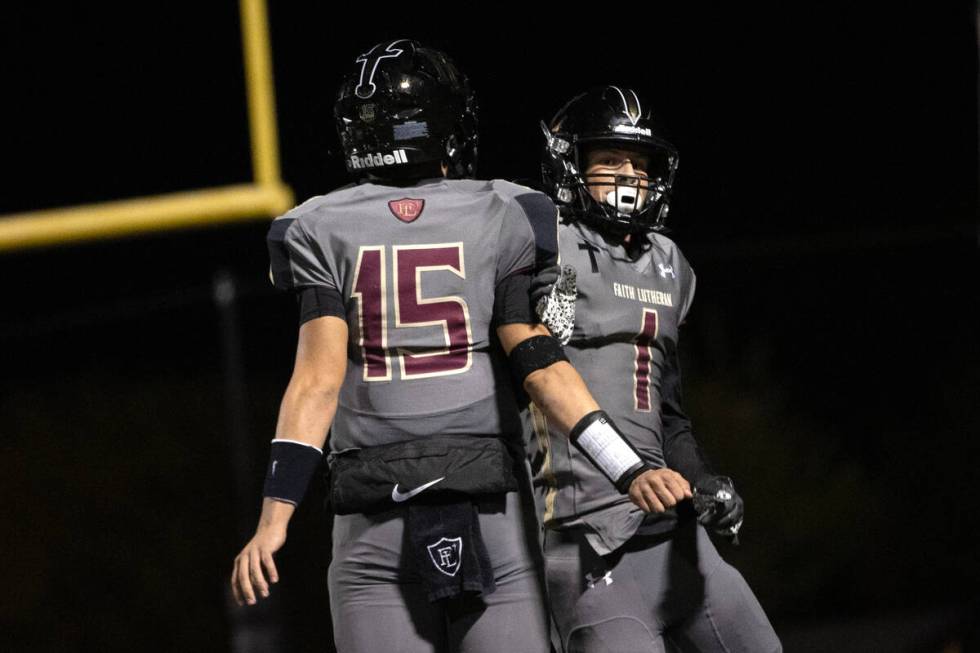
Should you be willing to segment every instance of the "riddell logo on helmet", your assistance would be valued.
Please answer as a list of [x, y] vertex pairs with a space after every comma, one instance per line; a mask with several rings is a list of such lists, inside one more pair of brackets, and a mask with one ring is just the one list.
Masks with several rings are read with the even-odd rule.
[[351, 168], [355, 170], [408, 163], [406, 153], [404, 149], [400, 149], [388, 154], [377, 153], [369, 154], [362, 157], [353, 154], [350, 159]]
[[612, 129], [616, 132], [621, 133], [625, 133], [648, 136], [648, 137], [652, 135], [651, 129], [627, 125], [617, 125]]

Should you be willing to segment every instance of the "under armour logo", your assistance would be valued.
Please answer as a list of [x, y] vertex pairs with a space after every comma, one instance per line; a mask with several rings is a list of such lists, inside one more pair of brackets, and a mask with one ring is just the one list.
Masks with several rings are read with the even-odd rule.
[[397, 40], [386, 44], [378, 44], [355, 61], [362, 64], [358, 85], [355, 89], [355, 94], [362, 99], [368, 99], [374, 95], [376, 88], [373, 79], [380, 61], [387, 58], [398, 58], [405, 50], [395, 47], [399, 43], [408, 43], [404, 40]]
[[610, 585], [614, 582], [611, 576], [611, 571], [606, 571], [604, 575], [600, 576], [597, 576], [590, 572], [586, 574], [586, 581], [589, 589], [593, 588], [602, 580], [606, 586]]
[[676, 279], [674, 271], [671, 265], [665, 265], [661, 263], [657, 265], [661, 277], [666, 278], [669, 274], [672, 279]]
[[455, 576], [460, 567], [462, 546], [462, 540], [460, 536], [455, 538], [442, 538], [438, 541], [427, 546], [427, 548], [430, 558], [438, 571], [448, 576]]

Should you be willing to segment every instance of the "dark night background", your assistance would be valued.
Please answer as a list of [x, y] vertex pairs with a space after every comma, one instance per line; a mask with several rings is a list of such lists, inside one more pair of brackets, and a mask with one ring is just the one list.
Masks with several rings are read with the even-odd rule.
[[[330, 112], [334, 89], [357, 55], [378, 40], [409, 36], [449, 52], [471, 77], [481, 101], [481, 177], [532, 178], [536, 173], [541, 120], [589, 84], [613, 82], [636, 87], [660, 109], [682, 155], [670, 226], [698, 273], [698, 294], [684, 341], [686, 401], [708, 453], [739, 485], [749, 507], [742, 547], [718, 546], [749, 580], [789, 650], [974, 651], [980, 576], [976, 476], [980, 414], [977, 194], [977, 5], [961, 2], [798, 4], [776, 11], [728, 3], [725, 9], [585, 8], [527, 14], [481, 4], [472, 16], [322, 3], [269, 3], [283, 173], [299, 201], [345, 183]], [[235, 632], [256, 640], [280, 629], [286, 651], [328, 651], [329, 621], [325, 592], [330, 532], [314, 491], [291, 524], [289, 541], [279, 556], [282, 581], [266, 609], [232, 610], [225, 591], [233, 557], [254, 527], [265, 455], [296, 346], [296, 307], [267, 283], [264, 222], [1, 254], [0, 403], [3, 586], [0, 616], [5, 651], [232, 651]], [[79, 3], [4, 9], [3, 189], [0, 214], [250, 181], [251, 177], [237, 3], [224, 2], [132, 4], [122, 9]], [[216, 278], [235, 285], [238, 299], [222, 310], [212, 297]], [[235, 460], [250, 464], [244, 497], [236, 492]]]

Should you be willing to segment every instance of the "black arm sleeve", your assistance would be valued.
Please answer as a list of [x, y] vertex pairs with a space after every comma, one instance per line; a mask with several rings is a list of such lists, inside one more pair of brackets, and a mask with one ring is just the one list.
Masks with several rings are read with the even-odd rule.
[[497, 285], [495, 292], [493, 314], [493, 327], [516, 323], [525, 324], [534, 324], [539, 321], [535, 312], [532, 308], [529, 294], [532, 276], [531, 270], [515, 272], [504, 279]]
[[684, 411], [682, 404], [680, 369], [676, 343], [665, 341], [666, 355], [661, 388], [661, 400], [664, 456], [667, 467], [678, 472], [693, 485], [701, 478], [714, 475], [714, 471], [693, 435], [691, 420]]
[[299, 324], [301, 325], [310, 320], [325, 316], [334, 316], [346, 320], [346, 313], [342, 296], [338, 290], [322, 286], [309, 286], [297, 291], [297, 298], [300, 309]]

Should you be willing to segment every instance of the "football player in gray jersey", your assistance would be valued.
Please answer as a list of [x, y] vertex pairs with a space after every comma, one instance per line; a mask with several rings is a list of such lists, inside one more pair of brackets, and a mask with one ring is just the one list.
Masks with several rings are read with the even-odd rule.
[[285, 542], [286, 525], [318, 465], [329, 437], [330, 499], [335, 516], [328, 586], [337, 649], [346, 652], [410, 651], [543, 652], [548, 649], [548, 621], [533, 506], [522, 446], [522, 425], [512, 377], [531, 395], [551, 421], [595, 461], [611, 486], [624, 491], [647, 467], [601, 411], [547, 329], [535, 321], [528, 294], [532, 274], [557, 256], [557, 210], [547, 195], [504, 181], [472, 181], [476, 152], [476, 104], [467, 80], [444, 54], [407, 39], [378, 44], [359, 57], [341, 89], [334, 111], [349, 171], [360, 182], [306, 202], [274, 221], [268, 236], [273, 284], [298, 295], [301, 323], [294, 370], [283, 399], [263, 492], [263, 508], [255, 535], [235, 559], [230, 585], [239, 604], [254, 604], [278, 578], [273, 555]]
[[[696, 276], [675, 243], [661, 233], [679, 156], [649, 109], [631, 89], [609, 86], [592, 89], [570, 100], [544, 128], [546, 142], [542, 169], [545, 189], [558, 205], [563, 219], [559, 229], [561, 277], [556, 266], [537, 277], [533, 293], [554, 333], [567, 332], [566, 355], [650, 468], [637, 477], [628, 493], [633, 502], [610, 487], [601, 473], [559, 434], [559, 428], [533, 404], [525, 418], [538, 505], [543, 524], [547, 576], [553, 615], [564, 651], [616, 653], [667, 650], [668, 645], [683, 651], [771, 652], [782, 648], [763, 610], [741, 575], [719, 556], [703, 526], [734, 539], [742, 522], [743, 503], [729, 478], [715, 475], [699, 448], [682, 407], [677, 348], [680, 328], [692, 303]], [[551, 310], [556, 299], [574, 303], [563, 312]], [[573, 328], [565, 321], [574, 312]]]

